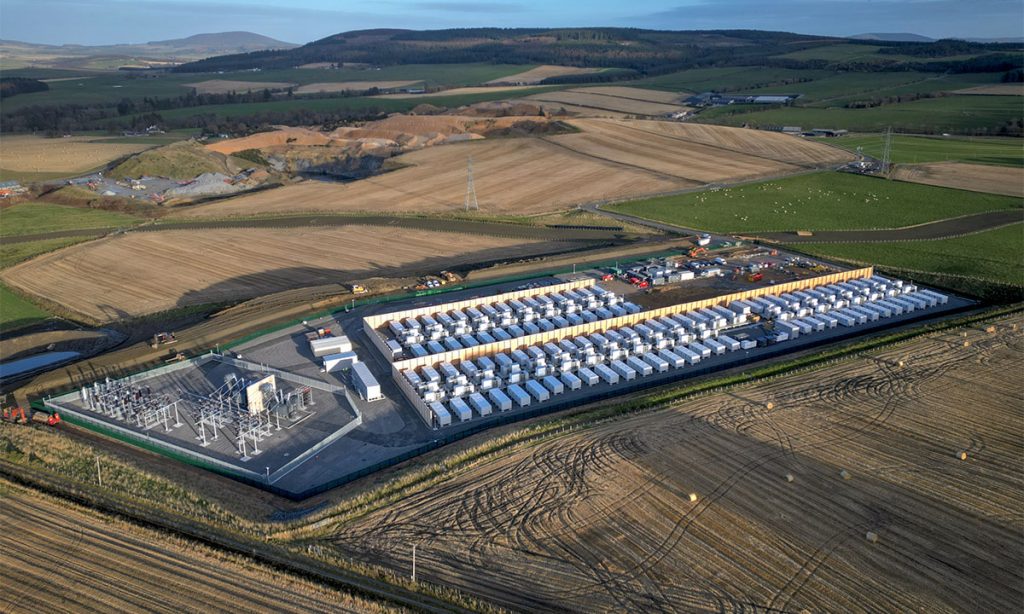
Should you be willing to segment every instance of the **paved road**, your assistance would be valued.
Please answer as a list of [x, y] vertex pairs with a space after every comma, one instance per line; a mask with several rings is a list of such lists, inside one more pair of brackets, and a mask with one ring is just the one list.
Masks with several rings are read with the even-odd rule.
[[912, 241], [950, 238], [1002, 227], [1016, 223], [1024, 222], [1024, 210], [1018, 209], [982, 213], [896, 229], [880, 230], [824, 231], [815, 232], [812, 236], [799, 236], [794, 232], [780, 232], [755, 235], [759, 239], [775, 242], [792, 243], [855, 243]]

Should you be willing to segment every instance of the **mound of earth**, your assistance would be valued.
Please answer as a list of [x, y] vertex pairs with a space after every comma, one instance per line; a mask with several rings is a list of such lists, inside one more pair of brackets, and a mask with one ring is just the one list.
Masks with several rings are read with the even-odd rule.
[[210, 150], [193, 140], [175, 143], [136, 154], [109, 171], [106, 176], [116, 179], [136, 179], [146, 176], [163, 177], [182, 180], [190, 180], [205, 173], [221, 173], [227, 175], [234, 175], [253, 164], [243, 160], [236, 160], [219, 152]]
[[511, 101], [504, 100], [478, 103], [459, 108], [456, 112], [460, 115], [469, 116], [494, 117], [519, 116], [548, 117], [548, 113], [542, 105], [523, 101]]

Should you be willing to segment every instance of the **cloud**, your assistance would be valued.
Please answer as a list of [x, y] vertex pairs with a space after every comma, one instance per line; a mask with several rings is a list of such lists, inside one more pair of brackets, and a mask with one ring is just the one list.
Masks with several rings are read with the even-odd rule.
[[937, 37], [952, 36], [1019, 36], [1024, 18], [1024, 5], [1016, 0], [701, 0], [668, 9], [628, 19], [638, 26], [677, 29], [763, 29], [843, 36], [867, 32], [910, 32]]
[[526, 9], [522, 5], [507, 3], [469, 2], [417, 2], [412, 5], [419, 10], [435, 11], [469, 13], [505, 13], [520, 12]]

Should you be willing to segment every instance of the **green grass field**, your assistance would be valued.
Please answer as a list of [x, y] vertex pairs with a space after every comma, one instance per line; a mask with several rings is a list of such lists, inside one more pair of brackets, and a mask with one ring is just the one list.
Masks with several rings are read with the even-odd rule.
[[735, 90], [743, 88], [750, 89], [785, 80], [817, 79], [833, 75], [832, 71], [816, 70], [804, 70], [758, 67], [726, 67], [716, 68], [692, 69], [628, 82], [628, 85], [668, 91], [685, 91], [694, 92]]
[[0, 269], [6, 268], [35, 256], [88, 240], [90, 237], [66, 237], [64, 238], [49, 239], [16, 243], [0, 242]]
[[985, 211], [1020, 208], [1022, 203], [1016, 198], [892, 181], [849, 173], [823, 172], [730, 188], [634, 201], [610, 206], [611, 210], [691, 228], [730, 233], [871, 229], [876, 228], [895, 228]]
[[757, 94], [802, 94], [796, 103], [800, 106], [821, 107], [842, 106], [850, 102], [868, 100], [878, 97], [887, 97], [911, 94], [923, 94], [948, 91], [998, 82], [1001, 75], [997, 73], [944, 74], [906, 71], [902, 72], [868, 73], [833, 73], [829, 76], [802, 83], [752, 89], [742, 93]]
[[969, 133], [979, 131], [994, 135], [1011, 120], [1022, 118], [1021, 98], [1017, 96], [974, 96], [956, 95], [951, 96], [918, 100], [865, 109], [789, 107], [745, 113], [734, 105], [716, 113], [698, 115], [697, 121], [734, 126], [749, 124], [754, 127], [786, 125], [808, 128], [838, 128], [858, 132], [882, 132], [888, 127], [904, 132], [925, 134], [938, 133]]
[[884, 244], [803, 244], [791, 246], [795, 249], [825, 258], [834, 258], [914, 270], [973, 277], [1020, 286], [1024, 284], [1024, 224], [1015, 224], [1006, 227], [957, 238]]
[[[161, 112], [161, 116], [167, 119], [180, 119], [196, 115], [213, 114], [227, 118], [247, 115], [287, 111], [298, 109], [317, 111], [351, 110], [356, 111], [377, 111], [385, 113], [405, 112], [423, 103], [451, 108], [486, 101], [510, 99], [509, 91], [496, 91], [477, 94], [465, 94], [449, 96], [433, 96], [426, 98], [411, 98], [395, 99], [363, 97], [311, 99], [298, 96], [292, 99], [255, 103], [213, 105], [185, 108]], [[514, 97], [522, 97], [546, 91], [550, 91], [551, 87], [538, 87], [514, 91]]]
[[0, 237], [9, 237], [70, 230], [132, 226], [142, 221], [138, 218], [127, 214], [96, 209], [90, 209], [39, 202], [28, 202], [0, 210]]
[[221, 74], [201, 73], [167, 73], [143, 78], [137, 75], [123, 72], [76, 71], [55, 71], [47, 69], [21, 69], [5, 72], [5, 75], [39, 78], [64, 78], [81, 75], [81, 79], [49, 82], [50, 91], [19, 95], [4, 100], [4, 111], [13, 111], [27, 106], [75, 103], [117, 102], [124, 98], [139, 99], [143, 97], [171, 97], [183, 95], [189, 91], [185, 84], [213, 80], [296, 83], [300, 85], [322, 82], [420, 80], [429, 86], [439, 85], [450, 86], [474, 85], [527, 70], [535, 65], [489, 64], [474, 63], [470, 64], [427, 64], [384, 67], [378, 70], [360, 70], [292, 69], [282, 70], [227, 72]]
[[[0, 284], [0, 332], [7, 332], [46, 320], [51, 315], [45, 310]], [[0, 242], [0, 269], [8, 267], [35, 256], [88, 240], [88, 237], [75, 237], [16, 243], [8, 243]]]
[[12, 291], [4, 285], [0, 283], [0, 332], [7, 332], [46, 320], [50, 317], [49, 313]]
[[[971, 138], [937, 137], [900, 135], [892, 135], [892, 159], [894, 163], [909, 164], [948, 161], [954, 161], [993, 165], [1024, 166], [1024, 143], [1018, 138], [977, 137]], [[860, 146], [864, 154], [878, 158], [882, 157], [884, 136], [882, 134], [864, 135], [859, 134], [829, 141], [833, 144], [854, 152]]]
[[937, 58], [923, 58], [907, 55], [878, 53], [882, 46], [869, 44], [839, 43], [778, 55], [772, 57], [799, 60], [823, 60], [839, 62], [880, 63], [900, 62], [955, 61], [964, 60], [975, 57], [980, 54], [971, 54], [941, 57]]

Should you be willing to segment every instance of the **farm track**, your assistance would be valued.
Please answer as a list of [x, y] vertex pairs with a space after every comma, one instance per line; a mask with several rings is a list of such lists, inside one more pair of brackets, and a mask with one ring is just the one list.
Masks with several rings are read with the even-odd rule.
[[[994, 335], [967, 328], [969, 347], [955, 330], [938, 333], [811, 372], [744, 387], [559, 436], [480, 464], [453, 478], [337, 528], [323, 540], [339, 554], [407, 574], [408, 550], [418, 543], [418, 573], [429, 581], [456, 587], [514, 609], [556, 611], [954, 611], [968, 606], [989, 611], [1012, 609], [1024, 599], [1021, 550], [1004, 547], [1024, 538], [1024, 480], [1018, 471], [1024, 452], [1018, 426], [1024, 418], [1024, 389], [1014, 371], [1024, 349], [1020, 315], [1016, 332], [1003, 319]], [[878, 544], [864, 540], [868, 530], [880, 535]], [[960, 449], [969, 451], [968, 462], [953, 458]]]
[[[127, 230], [134, 232], [156, 232], [176, 230], [206, 230], [236, 228], [280, 228], [284, 229], [318, 227], [371, 226], [419, 229], [443, 232], [462, 232], [496, 237], [583, 241], [612, 239], [623, 233], [613, 229], [606, 230], [557, 229], [540, 226], [457, 219], [422, 218], [381, 216], [310, 214], [308, 215], [248, 219], [204, 220], [200, 218], [183, 221], [164, 221], [138, 226]], [[85, 236], [99, 236], [121, 230], [118, 226], [108, 228], [73, 230], [3, 238], [5, 243], [19, 243], [58, 238]]]

